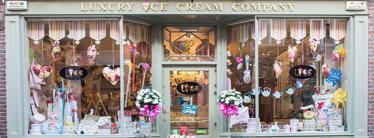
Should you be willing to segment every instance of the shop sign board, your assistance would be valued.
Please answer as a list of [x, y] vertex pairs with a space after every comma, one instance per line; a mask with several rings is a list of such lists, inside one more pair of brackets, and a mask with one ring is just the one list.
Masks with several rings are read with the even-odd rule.
[[183, 83], [179, 83], [177, 86], [177, 91], [182, 94], [189, 95], [193, 95], [198, 93], [202, 90], [202, 86], [198, 83], [194, 82], [181, 82]]
[[295, 78], [300, 79], [306, 79], [314, 77], [316, 73], [316, 69], [314, 67], [307, 65], [299, 65], [292, 67], [289, 72], [290, 75]]
[[7, 1], [6, 4], [6, 9], [9, 11], [22, 11], [27, 10], [28, 6], [26, 5], [28, 5], [27, 1]]
[[346, 4], [346, 10], [353, 11], [363, 11], [367, 9], [367, 5], [366, 1], [347, 1]]
[[59, 75], [65, 79], [72, 80], [79, 80], [86, 77], [88, 75], [88, 71], [84, 68], [79, 66], [67, 66], [69, 67], [65, 67], [61, 69], [59, 73], [61, 74]]

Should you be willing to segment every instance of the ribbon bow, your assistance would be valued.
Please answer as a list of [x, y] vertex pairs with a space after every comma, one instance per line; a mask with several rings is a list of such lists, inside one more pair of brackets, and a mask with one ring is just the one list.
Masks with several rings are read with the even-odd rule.
[[161, 111], [161, 107], [158, 103], [157, 105], [145, 105], [141, 108], [140, 109], [140, 114], [145, 115], [149, 117], [151, 123], [154, 122], [155, 119], [160, 112]]
[[223, 103], [219, 103], [220, 110], [223, 112], [226, 117], [233, 116], [233, 115], [237, 115], [239, 114], [238, 111], [238, 106], [230, 105]]

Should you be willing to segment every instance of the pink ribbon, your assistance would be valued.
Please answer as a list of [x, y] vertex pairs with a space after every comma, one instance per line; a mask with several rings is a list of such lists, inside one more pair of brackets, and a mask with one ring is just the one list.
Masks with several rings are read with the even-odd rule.
[[226, 103], [219, 103], [220, 111], [222, 111], [226, 117], [230, 117], [231, 116], [240, 114], [238, 112], [238, 106], [225, 104]]
[[161, 111], [161, 107], [158, 103], [157, 105], [145, 105], [141, 108], [140, 109], [140, 113], [141, 115], [145, 115], [149, 117], [151, 123], [154, 122], [155, 119], [160, 112]]

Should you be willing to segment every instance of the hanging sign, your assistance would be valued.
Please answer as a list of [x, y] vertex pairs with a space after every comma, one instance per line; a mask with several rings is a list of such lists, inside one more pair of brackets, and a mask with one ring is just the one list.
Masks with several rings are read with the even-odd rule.
[[202, 86], [198, 83], [194, 82], [181, 82], [183, 83], [179, 83], [177, 86], [177, 91], [180, 93], [188, 95], [192, 95], [196, 94], [202, 90]]
[[26, 5], [28, 4], [27, 1], [5, 1], [7, 2], [6, 5], [6, 9], [9, 11], [22, 11], [27, 10], [28, 6]]
[[362, 11], [366, 10], [367, 6], [367, 5], [366, 1], [347, 1], [346, 4], [346, 10], [355, 11]]
[[298, 65], [293, 67], [292, 67], [289, 72], [290, 75], [295, 78], [300, 79], [306, 79], [314, 77], [316, 73], [316, 69], [308, 65]]
[[196, 105], [182, 105], [182, 114], [189, 115], [196, 115], [198, 111], [198, 106]]
[[88, 75], [88, 71], [85, 68], [77, 66], [70, 66], [66, 67], [60, 70], [60, 74], [64, 79], [71, 80], [79, 80], [86, 77]]

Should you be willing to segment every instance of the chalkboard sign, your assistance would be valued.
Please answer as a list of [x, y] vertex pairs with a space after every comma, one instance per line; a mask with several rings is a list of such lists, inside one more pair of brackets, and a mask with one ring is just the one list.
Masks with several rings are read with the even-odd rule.
[[60, 76], [64, 78], [64, 79], [71, 80], [79, 80], [86, 77], [88, 75], [88, 71], [84, 68], [79, 66], [67, 66], [60, 70]]
[[178, 92], [183, 94], [190, 95], [196, 94], [202, 90], [202, 86], [198, 83], [194, 82], [183, 82], [177, 85], [177, 90]]
[[308, 65], [299, 65], [292, 67], [289, 72], [290, 75], [295, 78], [300, 79], [306, 79], [314, 77], [316, 73], [316, 69], [315, 68]]

